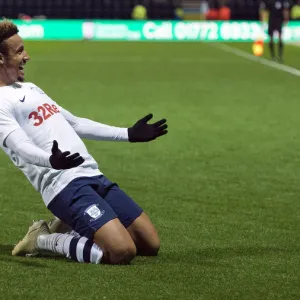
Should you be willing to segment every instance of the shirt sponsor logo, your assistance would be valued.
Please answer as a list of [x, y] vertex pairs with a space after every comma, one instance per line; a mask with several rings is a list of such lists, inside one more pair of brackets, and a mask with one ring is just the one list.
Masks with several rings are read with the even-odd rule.
[[34, 121], [33, 126], [39, 126], [45, 121], [53, 115], [58, 113], [60, 112], [56, 105], [51, 105], [47, 103], [44, 104], [40, 106], [38, 106], [36, 111], [33, 111], [29, 114], [28, 119], [33, 119]]

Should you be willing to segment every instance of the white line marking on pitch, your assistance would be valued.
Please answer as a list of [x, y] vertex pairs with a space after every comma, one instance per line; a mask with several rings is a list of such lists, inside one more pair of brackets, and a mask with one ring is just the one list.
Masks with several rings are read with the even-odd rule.
[[236, 48], [223, 44], [211, 44], [214, 46], [219, 49], [220, 49], [229, 53], [235, 54], [235, 55], [261, 64], [272, 68], [277, 69], [295, 76], [299, 76], [300, 78], [300, 70], [297, 69], [286, 65], [280, 64], [276, 62], [268, 60], [264, 58], [258, 57], [256, 57], [246, 52]]

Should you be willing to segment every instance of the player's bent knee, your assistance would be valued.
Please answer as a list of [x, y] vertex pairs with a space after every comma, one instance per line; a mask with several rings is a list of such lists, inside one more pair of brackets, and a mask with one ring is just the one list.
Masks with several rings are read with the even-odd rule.
[[160, 249], [160, 241], [158, 237], [154, 239], [152, 239], [145, 244], [140, 246], [139, 253], [137, 253], [141, 255], [152, 256], [157, 256]]
[[136, 247], [131, 237], [125, 228], [118, 219], [113, 219], [104, 225], [95, 233], [94, 237], [94, 241], [103, 251], [103, 263], [112, 264], [126, 264], [130, 263], [132, 259], [136, 256]]
[[155, 256], [157, 256], [160, 249], [160, 243], [159, 238], [158, 240], [151, 244], [150, 250], [149, 248], [150, 255]]
[[160, 240], [154, 226], [147, 215], [143, 212], [127, 229], [136, 245], [137, 249], [137, 254], [144, 256], [157, 256], [160, 248]]
[[135, 258], [136, 254], [136, 248], [134, 244], [130, 245], [122, 245], [124, 246], [114, 248], [109, 251], [109, 263], [112, 264], [128, 264]]

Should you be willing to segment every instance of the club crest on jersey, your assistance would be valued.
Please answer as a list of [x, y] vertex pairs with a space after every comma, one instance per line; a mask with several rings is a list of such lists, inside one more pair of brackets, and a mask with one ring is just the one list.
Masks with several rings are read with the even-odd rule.
[[89, 207], [85, 210], [84, 215], [88, 215], [87, 214], [93, 219], [89, 221], [93, 221], [100, 218], [105, 212], [105, 210], [101, 211], [97, 206], [97, 205], [93, 204], [95, 205], [93, 205]]
[[41, 94], [45, 94], [45, 92], [38, 87], [34, 86], [29, 88], [32, 90], [35, 90]]

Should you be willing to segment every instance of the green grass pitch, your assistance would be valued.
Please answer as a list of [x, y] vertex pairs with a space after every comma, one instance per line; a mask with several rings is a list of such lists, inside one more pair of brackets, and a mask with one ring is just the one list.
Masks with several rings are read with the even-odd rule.
[[[2, 151], [0, 155], [0, 299], [101, 299], [137, 299], [223, 299], [237, 300], [300, 299], [300, 90], [299, 77], [241, 58], [217, 48], [210, 44], [196, 43], [107, 43], [82, 41], [78, 42], [25, 42], [32, 59], [26, 68], [27, 80], [39, 85], [56, 101], [76, 115], [119, 126], [129, 126], [140, 117], [152, 111], [156, 119], [167, 116], [170, 131], [166, 137], [148, 144], [135, 145], [124, 143], [86, 141], [89, 150], [99, 163], [101, 169], [110, 179], [115, 181], [145, 209], [158, 229], [161, 240], [161, 251], [157, 258], [136, 258], [131, 266], [111, 266], [80, 264], [61, 258], [16, 258], [11, 256], [12, 245], [22, 238], [32, 220], [51, 218], [40, 197], [19, 170], [15, 168]], [[300, 47], [286, 46], [285, 58], [288, 65], [300, 68]], [[251, 52], [251, 44], [234, 44], [233, 46]]]

